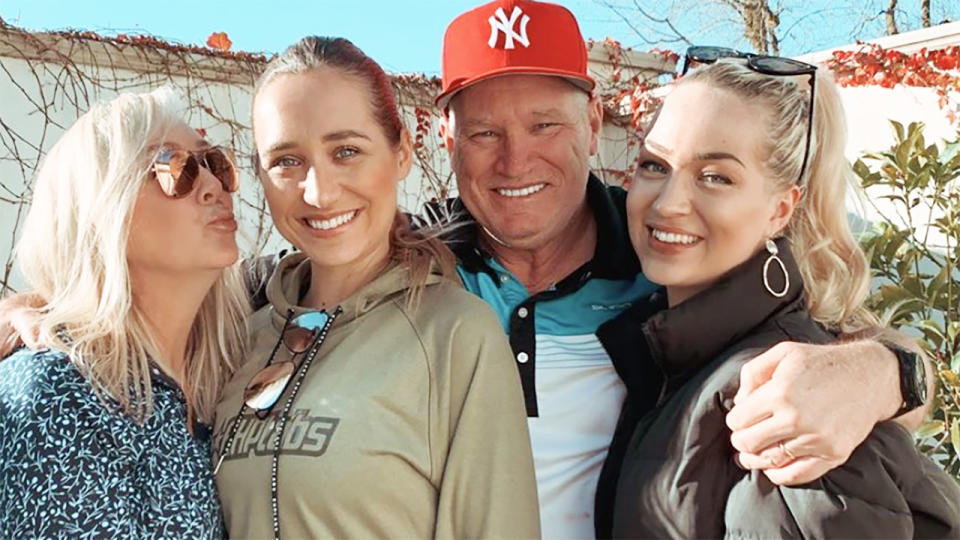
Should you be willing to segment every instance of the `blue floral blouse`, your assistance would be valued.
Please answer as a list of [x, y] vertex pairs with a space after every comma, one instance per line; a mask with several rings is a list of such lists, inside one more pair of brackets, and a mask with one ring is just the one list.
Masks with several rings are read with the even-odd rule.
[[141, 425], [104, 407], [86, 380], [62, 352], [21, 349], [0, 363], [0, 538], [106, 538], [220, 538], [224, 536], [219, 503], [212, 473], [209, 429], [196, 429], [193, 437], [187, 430], [185, 398], [175, 383], [157, 370], [153, 373], [154, 413]]

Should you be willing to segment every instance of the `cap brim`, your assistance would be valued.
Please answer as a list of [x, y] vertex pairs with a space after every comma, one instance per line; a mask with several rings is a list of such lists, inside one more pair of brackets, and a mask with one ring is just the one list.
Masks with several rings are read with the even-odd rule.
[[468, 87], [485, 80], [504, 75], [541, 75], [561, 77], [588, 93], [592, 93], [596, 83], [591, 77], [578, 73], [562, 70], [554, 70], [542, 67], [520, 66], [512, 66], [491, 71], [465, 81], [441, 94], [436, 98], [435, 103], [442, 110], [457, 93]]

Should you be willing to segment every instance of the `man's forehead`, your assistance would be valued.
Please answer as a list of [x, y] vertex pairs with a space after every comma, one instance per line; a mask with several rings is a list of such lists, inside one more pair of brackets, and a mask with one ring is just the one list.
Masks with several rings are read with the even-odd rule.
[[533, 99], [532, 109], [546, 111], [556, 108], [556, 104], [561, 103], [571, 95], [582, 96], [585, 103], [591, 97], [588, 93], [562, 77], [540, 74], [510, 74], [483, 80], [471, 85], [454, 95], [449, 103], [448, 112], [456, 112], [459, 116], [482, 114], [492, 105], [488, 99], [482, 103], [476, 103], [470, 96], [488, 96], [509, 97], [502, 102], [513, 103], [527, 99]]

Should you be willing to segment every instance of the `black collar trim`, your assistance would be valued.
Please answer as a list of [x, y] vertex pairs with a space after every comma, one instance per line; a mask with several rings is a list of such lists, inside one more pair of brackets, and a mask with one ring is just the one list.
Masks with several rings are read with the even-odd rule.
[[[770, 255], [764, 250], [733, 270], [714, 285], [677, 306], [657, 312], [656, 310], [665, 306], [665, 295], [662, 290], [635, 307], [634, 316], [649, 317], [643, 327], [643, 332], [651, 357], [668, 379], [680, 378], [699, 369], [719, 355], [724, 350], [779, 313], [805, 309], [804, 284], [787, 240], [781, 238], [777, 243], [780, 258], [787, 269], [790, 283], [786, 294], [779, 299], [766, 290], [763, 281], [764, 263]], [[776, 289], [783, 284], [779, 264], [772, 262], [769, 269], [772, 286]]]

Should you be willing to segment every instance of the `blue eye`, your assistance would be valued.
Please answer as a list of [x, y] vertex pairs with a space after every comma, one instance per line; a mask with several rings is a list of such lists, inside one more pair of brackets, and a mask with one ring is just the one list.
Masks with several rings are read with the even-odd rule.
[[336, 149], [334, 155], [335, 159], [340, 160], [345, 160], [350, 158], [360, 153], [358, 149], [354, 147], [344, 146], [346, 147], [340, 147]]
[[728, 185], [732, 184], [731, 180], [725, 176], [717, 174], [706, 173], [702, 175], [702, 179], [709, 184]]
[[270, 165], [270, 168], [276, 167], [287, 168], [293, 168], [297, 167], [301, 165], [301, 161], [298, 159], [291, 156], [281, 156], [273, 161]]
[[494, 137], [497, 134], [491, 130], [485, 130], [483, 131], [479, 131], [471, 134], [469, 138], [477, 139]]
[[668, 174], [668, 170], [666, 166], [656, 161], [650, 160], [644, 160], [638, 165], [638, 170], [649, 174], [658, 175], [663, 175]]

